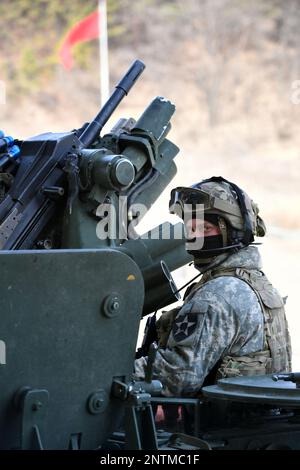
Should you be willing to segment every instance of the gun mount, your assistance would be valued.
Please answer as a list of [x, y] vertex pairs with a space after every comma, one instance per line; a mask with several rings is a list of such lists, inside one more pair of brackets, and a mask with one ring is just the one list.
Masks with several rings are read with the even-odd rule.
[[[73, 448], [90, 449], [102, 446], [109, 434], [117, 428], [124, 408], [124, 396], [117, 390], [125, 388], [130, 410], [134, 405], [135, 392], [130, 384], [139, 324], [142, 315], [154, 309], [158, 302], [162, 306], [177, 300], [176, 289], [169, 272], [191, 259], [185, 252], [183, 239], [172, 235], [165, 239], [153, 240], [137, 236], [134, 228], [176, 173], [174, 159], [179, 149], [166, 138], [171, 126], [170, 121], [176, 107], [162, 97], [155, 98], [138, 120], [122, 119], [104, 136], [99, 135], [103, 126], [144, 69], [144, 63], [136, 61], [118, 84], [113, 94], [92, 122], [72, 132], [42, 134], [22, 141], [5, 140], [4, 145], [16, 145], [20, 151], [18, 155], [5, 155], [1, 160], [0, 175], [5, 184], [2, 188], [0, 204], [0, 243], [1, 285], [0, 306], [2, 317], [0, 357], [0, 449], [60, 449]], [[149, 403], [150, 395], [145, 392], [149, 423], [153, 418]], [[173, 227], [165, 224], [155, 230], [160, 232]]]

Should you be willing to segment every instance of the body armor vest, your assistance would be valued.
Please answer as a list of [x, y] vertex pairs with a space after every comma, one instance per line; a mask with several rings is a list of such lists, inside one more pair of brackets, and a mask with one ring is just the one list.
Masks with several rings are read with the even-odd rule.
[[277, 291], [261, 271], [248, 270], [241, 268], [220, 268], [205, 273], [200, 280], [189, 293], [188, 297], [194, 291], [207, 282], [220, 276], [232, 276], [240, 279], [248, 284], [256, 294], [264, 316], [264, 346], [262, 351], [251, 353], [245, 356], [226, 356], [221, 359], [218, 365], [217, 370], [216, 379], [246, 375], [260, 375], [291, 371], [291, 344], [285, 312], [283, 300]]

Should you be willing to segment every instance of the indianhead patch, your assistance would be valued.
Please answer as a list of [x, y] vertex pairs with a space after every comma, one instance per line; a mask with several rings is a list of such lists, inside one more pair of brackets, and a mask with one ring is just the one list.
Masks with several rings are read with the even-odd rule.
[[181, 312], [176, 318], [173, 327], [172, 331], [175, 342], [180, 342], [192, 335], [196, 328], [198, 316], [197, 313], [189, 312]]

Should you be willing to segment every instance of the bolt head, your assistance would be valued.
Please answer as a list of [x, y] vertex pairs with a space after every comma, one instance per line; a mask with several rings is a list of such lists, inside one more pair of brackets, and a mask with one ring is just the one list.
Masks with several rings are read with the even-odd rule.
[[33, 403], [32, 408], [33, 411], [37, 411], [42, 408], [42, 403], [40, 402], [35, 402], [37, 403]]
[[112, 309], [114, 310], [118, 310], [119, 308], [119, 302], [117, 301], [113, 301], [112, 305]]

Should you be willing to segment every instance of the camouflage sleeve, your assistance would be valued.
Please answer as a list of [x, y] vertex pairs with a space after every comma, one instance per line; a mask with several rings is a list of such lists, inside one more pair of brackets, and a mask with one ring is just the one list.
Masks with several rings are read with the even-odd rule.
[[200, 389], [205, 378], [209, 372], [230, 346], [237, 331], [236, 318], [231, 308], [225, 300], [214, 293], [210, 298], [194, 298], [183, 306], [175, 318], [172, 330], [165, 349], [159, 347], [153, 369], [153, 377], [161, 380], [164, 388], [163, 392], [164, 396], [188, 396], [195, 395]]
[[133, 379], [136, 380], [144, 380], [145, 376], [145, 370], [147, 363], [147, 358], [145, 357], [141, 357], [137, 359], [136, 359], [134, 363], [134, 370]]
[[[165, 348], [171, 331], [174, 320], [177, 314], [181, 307], [176, 307], [170, 310], [162, 312], [162, 315], [158, 319], [156, 323], [157, 334], [158, 340], [158, 346], [161, 348]], [[141, 357], [136, 359], [134, 365], [135, 370], [133, 377], [136, 380], [144, 380], [145, 370], [147, 363], [147, 357]]]
[[159, 319], [157, 320], [156, 325], [157, 334], [158, 342], [158, 346], [162, 348], [165, 348], [167, 344], [169, 336], [171, 332], [173, 324], [177, 314], [182, 307], [176, 307], [171, 310], [163, 312]]

